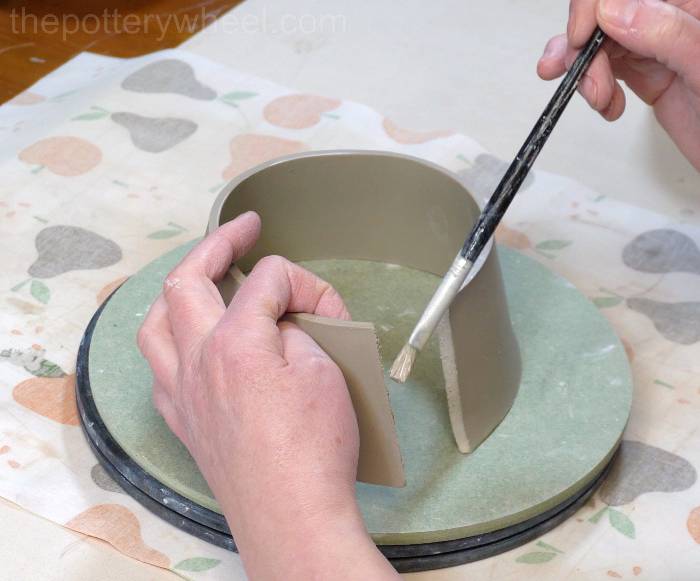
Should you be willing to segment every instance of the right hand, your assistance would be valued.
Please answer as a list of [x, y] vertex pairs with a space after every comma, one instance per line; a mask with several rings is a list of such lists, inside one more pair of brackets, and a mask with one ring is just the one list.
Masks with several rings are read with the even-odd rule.
[[700, 0], [571, 0], [567, 33], [550, 39], [538, 64], [538, 73], [543, 79], [550, 80], [561, 76], [571, 65], [577, 53], [585, 44], [597, 24], [610, 37], [594, 60], [579, 85], [579, 89], [590, 105], [609, 121], [618, 119], [625, 109], [625, 95], [617, 79], [622, 81], [645, 102], [652, 107], [658, 120], [685, 156], [700, 172]]

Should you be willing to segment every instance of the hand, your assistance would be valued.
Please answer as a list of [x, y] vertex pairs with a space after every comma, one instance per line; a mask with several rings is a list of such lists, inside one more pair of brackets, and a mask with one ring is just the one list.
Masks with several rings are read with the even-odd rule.
[[251, 248], [259, 236], [260, 220], [252, 211], [226, 224], [197, 245], [167, 277], [162, 292], [149, 311], [138, 336], [139, 347], [153, 369], [153, 402], [167, 424], [189, 449], [223, 509], [251, 579], [392, 578], [397, 575], [378, 551], [365, 531], [354, 493], [359, 443], [358, 428], [345, 381], [338, 367], [307, 334], [291, 323], [277, 321], [287, 312], [304, 312], [346, 319], [350, 318], [341, 298], [328, 283], [281, 257], [265, 257], [255, 267], [226, 309], [214, 283], [231, 265]]
[[598, 24], [610, 38], [596, 57], [579, 85], [579, 89], [590, 105], [609, 121], [617, 120], [625, 109], [625, 95], [617, 79], [621, 80], [646, 103], [652, 106], [658, 120], [691, 163], [700, 171], [700, 0], [571, 0], [567, 34], [551, 38], [538, 64], [538, 73], [543, 79], [550, 80], [562, 75], [571, 64]]

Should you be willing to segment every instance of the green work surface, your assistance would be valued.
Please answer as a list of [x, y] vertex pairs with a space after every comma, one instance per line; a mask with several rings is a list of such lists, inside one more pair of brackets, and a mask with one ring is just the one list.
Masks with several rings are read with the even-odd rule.
[[[472, 454], [460, 455], [451, 433], [441, 367], [436, 341], [422, 354], [409, 381], [401, 386], [387, 379], [406, 471], [407, 487], [399, 489], [357, 483], [358, 498], [370, 533], [378, 544], [409, 544], [450, 540], [493, 531], [531, 518], [567, 499], [593, 479], [613, 453], [628, 419], [632, 396], [631, 376], [623, 347], [605, 319], [592, 304], [569, 283], [527, 257], [505, 248], [498, 248], [512, 320], [521, 351], [523, 366], [521, 388], [511, 411], [490, 437]], [[126, 282], [108, 302], [94, 330], [89, 357], [90, 381], [95, 403], [108, 430], [129, 455], [148, 472], [180, 494], [208, 508], [220, 510], [187, 450], [171, 433], [151, 404], [151, 373], [136, 346], [135, 335], [149, 307], [161, 289], [162, 280], [191, 245], [186, 245], [156, 260]], [[439, 279], [433, 275], [393, 265], [363, 261], [326, 260], [301, 263], [333, 283], [344, 298], [355, 320], [375, 322], [386, 368], [405, 339]]]

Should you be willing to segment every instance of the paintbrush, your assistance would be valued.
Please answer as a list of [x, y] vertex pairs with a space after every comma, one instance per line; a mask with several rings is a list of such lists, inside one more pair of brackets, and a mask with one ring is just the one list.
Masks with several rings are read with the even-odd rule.
[[576, 89], [580, 80], [605, 40], [605, 33], [597, 27], [592, 36], [579, 54], [566, 74], [532, 130], [478, 218], [464, 244], [428, 304], [409, 338], [392, 365], [389, 376], [400, 382], [405, 382], [410, 373], [418, 353], [422, 350], [462, 286], [471, 269], [485, 246], [493, 234]]

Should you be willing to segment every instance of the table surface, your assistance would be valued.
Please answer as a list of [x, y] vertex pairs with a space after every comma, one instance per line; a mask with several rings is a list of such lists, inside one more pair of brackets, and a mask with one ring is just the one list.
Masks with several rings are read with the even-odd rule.
[[[183, 48], [236, 68], [304, 91], [352, 99], [367, 104], [392, 118], [401, 125], [415, 129], [449, 128], [464, 132], [505, 160], [513, 155], [555, 87], [538, 80], [533, 69], [546, 39], [564, 28], [567, 2], [497, 0], [480, 4], [441, 0], [427, 4], [419, 0], [403, 0], [400, 13], [392, 0], [353, 2], [338, 0], [278, 0], [273, 5], [263, 0], [248, 0], [182, 44]], [[696, 171], [683, 159], [645, 106], [630, 98], [626, 115], [616, 124], [606, 124], [575, 97], [538, 162], [537, 167], [567, 176], [625, 201], [678, 216], [681, 207], [684, 219], [695, 221], [700, 214], [698, 196], [700, 180]], [[141, 564], [111, 549], [107, 544], [73, 532], [0, 500], [2, 578], [31, 580], [86, 579], [90, 578], [148, 580], [181, 579], [178, 575]], [[174, 30], [164, 38], [156, 31], [139, 34], [76, 34], [63, 41], [58, 34], [39, 36], [30, 31], [14, 33], [9, 15], [12, 8], [41, 6], [42, 13], [82, 13], [79, 2], [46, 2], [11, 0], [0, 7], [0, 102], [5, 100], [80, 51], [89, 50], [117, 56], [130, 56], [179, 44], [190, 33]], [[237, 3], [230, 0], [179, 3], [175, 0], [119, 2], [120, 7], [141, 14], [164, 14], [174, 10], [178, 14], [217, 14]], [[468, 579], [466, 567], [430, 573], [430, 579]]]
[[119, 0], [115, 1], [93, 0], [86, 2], [79, 0], [8, 0], [0, 4], [0, 103], [5, 102], [80, 52], [89, 51], [116, 57], [134, 57], [158, 50], [175, 47], [232, 7], [241, 0]]

